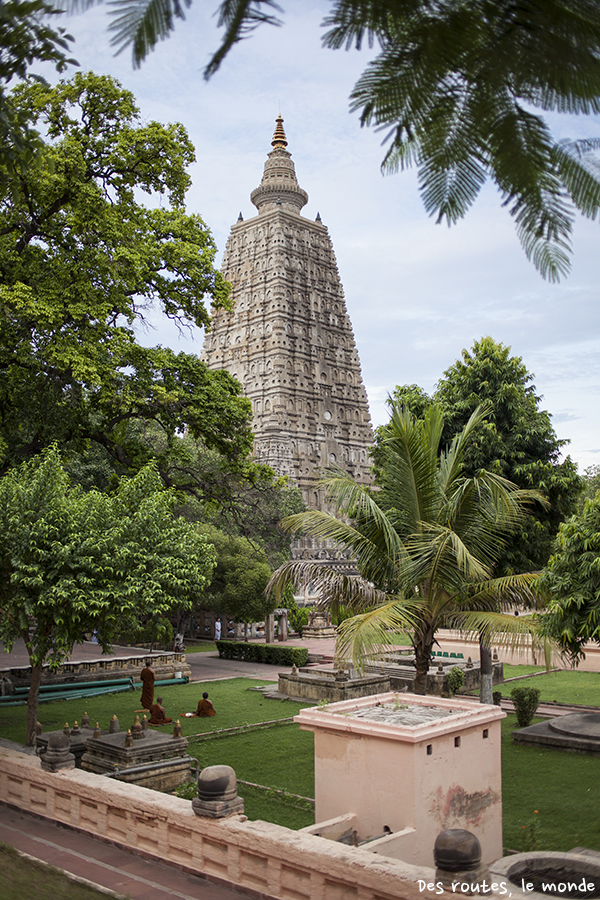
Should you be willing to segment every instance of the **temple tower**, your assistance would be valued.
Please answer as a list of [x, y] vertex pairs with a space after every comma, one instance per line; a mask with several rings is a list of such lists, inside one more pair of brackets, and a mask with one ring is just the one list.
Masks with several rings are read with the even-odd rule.
[[372, 441], [370, 415], [357, 352], [331, 241], [318, 213], [314, 222], [299, 214], [309, 199], [307, 193], [299, 186], [283, 126], [283, 118], [279, 115], [261, 183], [250, 196], [259, 213], [245, 222], [241, 215], [229, 234], [222, 266], [223, 275], [232, 285], [233, 312], [219, 311], [204, 342], [203, 358], [211, 369], [226, 368], [239, 380], [252, 403], [256, 459], [297, 483], [309, 508], [322, 508], [324, 499], [318, 483], [321, 468], [335, 462], [362, 482], [369, 481], [368, 449]]

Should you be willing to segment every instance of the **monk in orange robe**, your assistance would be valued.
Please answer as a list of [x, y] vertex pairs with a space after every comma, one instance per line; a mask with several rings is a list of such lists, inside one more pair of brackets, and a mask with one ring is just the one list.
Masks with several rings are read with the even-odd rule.
[[162, 698], [158, 696], [157, 702], [150, 707], [151, 716], [149, 720], [149, 725], [154, 725], [154, 726], [170, 724], [173, 719], [166, 717], [164, 709], [162, 706]]
[[154, 690], [155, 674], [150, 665], [150, 661], [147, 659], [145, 666], [142, 670], [140, 677], [143, 686], [141, 698], [141, 705], [143, 709], [150, 710], [153, 703], [154, 695]]
[[196, 713], [196, 716], [201, 717], [205, 717], [212, 716], [216, 715], [216, 712], [211, 701], [208, 698], [208, 693], [204, 692], [201, 700], [199, 701], [198, 706]]

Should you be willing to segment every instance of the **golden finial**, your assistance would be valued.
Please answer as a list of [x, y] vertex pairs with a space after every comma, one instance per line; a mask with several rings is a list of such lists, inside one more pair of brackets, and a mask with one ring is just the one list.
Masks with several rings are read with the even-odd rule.
[[272, 141], [273, 148], [280, 148], [285, 149], [287, 146], [287, 140], [283, 125], [283, 119], [280, 112], [276, 119], [276, 126]]

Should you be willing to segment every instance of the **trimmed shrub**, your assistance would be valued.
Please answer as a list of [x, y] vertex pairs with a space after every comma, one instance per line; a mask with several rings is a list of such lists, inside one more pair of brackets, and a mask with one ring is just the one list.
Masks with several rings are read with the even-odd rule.
[[244, 661], [286, 666], [305, 666], [308, 661], [308, 652], [307, 648], [289, 647], [280, 645], [251, 643], [247, 642], [215, 641], [220, 658], [240, 660]]
[[451, 697], [461, 689], [464, 683], [464, 671], [459, 667], [453, 667], [448, 673], [447, 679], [448, 691]]
[[518, 687], [511, 690], [511, 698], [513, 701], [519, 727], [526, 727], [531, 724], [539, 703], [540, 693], [539, 689], [527, 687]]
[[498, 691], [493, 691], [492, 696], [494, 705], [501, 706], [501, 702], [503, 697], [503, 695], [501, 691], [497, 690]]

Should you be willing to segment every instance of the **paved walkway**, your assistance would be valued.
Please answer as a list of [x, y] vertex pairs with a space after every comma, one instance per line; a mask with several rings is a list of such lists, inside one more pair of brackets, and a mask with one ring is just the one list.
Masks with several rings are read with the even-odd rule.
[[[3, 644], [0, 640], [0, 669], [24, 666], [29, 666], [29, 659], [25, 645], [22, 639], [18, 639], [14, 644], [10, 653], [5, 653]], [[98, 644], [90, 641], [75, 645], [72, 651], [64, 660], [71, 662], [90, 662], [107, 657]], [[108, 656], [116, 658], [138, 657], [154, 655], [140, 648], [113, 646]]]
[[167, 864], [149, 860], [100, 840], [19, 811], [0, 803], [0, 842], [11, 845], [18, 851], [62, 870], [75, 879], [112, 892], [117, 896], [143, 900], [239, 900], [249, 894], [216, 884], [201, 877], [189, 874]]

